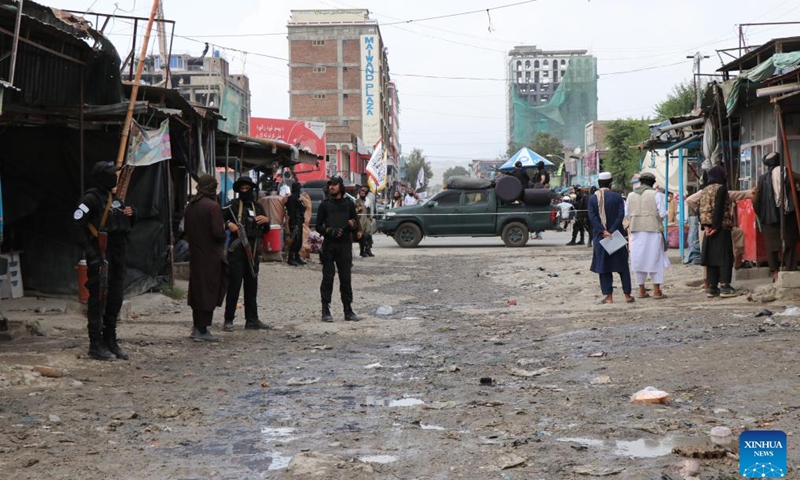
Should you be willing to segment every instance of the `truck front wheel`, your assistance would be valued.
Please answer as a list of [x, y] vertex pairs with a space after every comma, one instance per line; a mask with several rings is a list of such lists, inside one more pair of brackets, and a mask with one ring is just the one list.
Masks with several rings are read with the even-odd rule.
[[422, 239], [422, 233], [420, 228], [414, 223], [402, 223], [395, 232], [394, 237], [397, 244], [402, 248], [413, 248], [417, 246]]
[[519, 222], [511, 222], [504, 227], [502, 231], [502, 239], [507, 247], [522, 247], [527, 244], [529, 237], [529, 230], [527, 226]]

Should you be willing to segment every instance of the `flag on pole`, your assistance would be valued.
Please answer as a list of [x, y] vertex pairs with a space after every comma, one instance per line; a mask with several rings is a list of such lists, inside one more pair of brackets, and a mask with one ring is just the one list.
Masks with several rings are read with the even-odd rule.
[[387, 182], [387, 153], [383, 147], [382, 140], [379, 140], [376, 144], [372, 155], [367, 165], [366, 169], [368, 177], [368, 184], [372, 193], [375, 193], [386, 188]]
[[425, 178], [425, 174], [424, 163], [420, 168], [418, 174], [416, 182], [415, 190], [419, 190], [420, 189], [424, 186]]

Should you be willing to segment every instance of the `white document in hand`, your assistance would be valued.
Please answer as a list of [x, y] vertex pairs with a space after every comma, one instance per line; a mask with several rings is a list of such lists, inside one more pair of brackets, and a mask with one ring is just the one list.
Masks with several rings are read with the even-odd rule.
[[614, 253], [627, 245], [627, 241], [625, 237], [617, 230], [615, 230], [611, 237], [604, 238], [600, 240], [600, 244], [606, 251], [610, 255]]

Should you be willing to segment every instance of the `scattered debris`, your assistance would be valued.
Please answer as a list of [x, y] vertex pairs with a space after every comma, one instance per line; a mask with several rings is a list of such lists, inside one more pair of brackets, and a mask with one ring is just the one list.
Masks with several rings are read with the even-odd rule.
[[597, 351], [599, 352], [594, 352], [587, 355], [587, 357], [592, 358], [599, 358], [604, 357], [608, 354], [606, 352], [602, 351]]
[[800, 307], [788, 307], [784, 312], [775, 314], [777, 316], [796, 316], [800, 315]]
[[437, 372], [442, 373], [452, 373], [457, 372], [461, 370], [461, 368], [456, 365], [452, 365], [444, 367], [438, 369]]
[[134, 411], [124, 411], [126, 412], [122, 412], [118, 413], [112, 417], [112, 419], [117, 420], [130, 420], [138, 418], [138, 413]]
[[668, 399], [669, 393], [659, 390], [654, 387], [649, 386], [644, 389], [637, 392], [631, 397], [631, 403], [637, 403], [656, 404], [665, 403]]
[[319, 377], [292, 377], [287, 381], [286, 386], [302, 386], [314, 384], [320, 381], [322, 379]]
[[495, 381], [493, 378], [489, 377], [481, 377], [480, 380], [480, 385], [487, 386], [493, 386], [495, 385]]
[[383, 368], [382, 364], [378, 362], [364, 366], [366, 367], [363, 368], [368, 369], [379, 369]]
[[182, 406], [179, 407], [173, 406], [163, 407], [152, 410], [152, 414], [157, 417], [167, 419], [176, 418], [187, 419], [196, 415], [200, 415], [201, 413], [200, 409], [196, 407]]
[[771, 317], [773, 314], [773, 312], [767, 309], [764, 309], [759, 312], [755, 314], [755, 316], [756, 318], [761, 317]]
[[429, 404], [425, 404], [423, 407], [424, 409], [435, 410], [440, 410], [451, 409], [456, 408], [457, 404], [455, 401], [448, 401], [444, 402], [433, 402]]
[[60, 378], [68, 374], [68, 370], [55, 367], [38, 365], [33, 367], [33, 371], [37, 372], [44, 377], [53, 378]]
[[710, 445], [700, 445], [696, 446], [682, 446], [673, 448], [671, 453], [685, 457], [699, 459], [716, 459], [725, 458], [726, 454], [726, 450], [716, 448]]
[[79, 388], [83, 386], [84, 385], [83, 382], [76, 380], [72, 380], [69, 384], [70, 387], [75, 388]]
[[602, 467], [591, 465], [576, 466], [573, 471], [577, 474], [581, 475], [594, 476], [609, 476], [616, 475], [624, 471], [626, 468], [614, 467]]
[[50, 423], [52, 423], [57, 424], [61, 422], [61, 418], [57, 415], [51, 414], [48, 418]]
[[511, 373], [513, 376], [529, 378], [539, 376], [550, 372], [553, 369], [550, 367], [544, 367], [534, 371], [529, 371], [521, 369], [516, 368], [512, 368]]
[[596, 377], [590, 381], [590, 384], [595, 385], [599, 385], [610, 384], [611, 380], [610, 376], [606, 375]]
[[270, 384], [269, 383], [265, 381], [266, 382], [262, 382], [261, 385], [262, 388], [269, 388], [270, 386]]
[[513, 300], [508, 300], [507, 305], [508, 306], [515, 306], [517, 305], [517, 301], [512, 299]]
[[308, 349], [318, 351], [328, 350], [332, 350], [332, 347], [328, 345], [324, 344], [320, 345], [313, 345], [309, 347], [306, 348]]
[[394, 311], [393, 307], [389, 306], [381, 306], [376, 310], [376, 314], [382, 316], [386, 316], [391, 315], [395, 312]]
[[559, 274], [554, 272], [549, 272], [548, 275], [548, 277], [555, 278], [559, 277]]
[[700, 463], [696, 460], [684, 460], [678, 464], [679, 470], [679, 474], [684, 477], [695, 477], [699, 474], [700, 468]]
[[527, 458], [514, 454], [501, 455], [503, 456], [498, 457], [496, 463], [499, 468], [503, 470], [513, 468], [519, 466], [523, 464], [527, 461]]
[[766, 318], [762, 323], [763, 325], [770, 326], [775, 326], [778, 324], [771, 318]]

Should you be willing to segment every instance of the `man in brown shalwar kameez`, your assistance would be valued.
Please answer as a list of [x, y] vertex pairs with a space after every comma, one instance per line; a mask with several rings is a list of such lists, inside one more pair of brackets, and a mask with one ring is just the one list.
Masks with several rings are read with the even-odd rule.
[[202, 175], [198, 181], [196, 196], [190, 201], [185, 214], [185, 230], [190, 246], [190, 275], [188, 297], [188, 303], [193, 309], [193, 327], [191, 338], [197, 341], [218, 342], [219, 338], [211, 334], [208, 328], [212, 323], [214, 308], [221, 306], [227, 289], [227, 283], [225, 247], [226, 234], [224, 221], [221, 209], [216, 200], [217, 179], [210, 175]]

